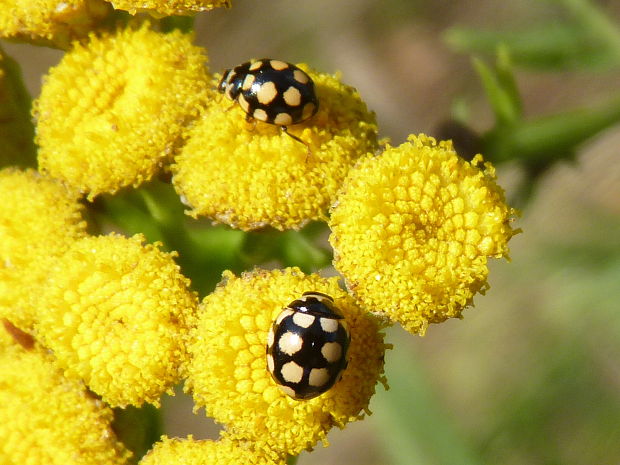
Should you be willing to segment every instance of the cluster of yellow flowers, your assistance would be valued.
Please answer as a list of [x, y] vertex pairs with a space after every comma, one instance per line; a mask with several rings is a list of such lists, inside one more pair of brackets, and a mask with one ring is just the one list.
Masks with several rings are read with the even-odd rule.
[[[0, 169], [0, 332], [0, 437], [7, 438], [0, 450], [2, 463], [124, 464], [130, 454], [111, 431], [111, 408], [155, 404], [181, 380], [197, 405], [225, 427], [217, 441], [161, 438], [140, 464], [285, 464], [286, 458], [325, 441], [329, 429], [363, 418], [378, 381], [384, 384], [384, 327], [397, 322], [413, 334], [423, 334], [429, 325], [457, 316], [487, 287], [487, 258], [507, 257], [513, 211], [506, 203], [492, 166], [477, 155], [471, 163], [459, 158], [450, 143], [415, 135], [398, 147], [380, 145], [374, 114], [367, 109], [358, 92], [333, 76], [299, 65], [314, 81], [320, 106], [314, 118], [289, 128], [307, 147], [268, 124], [247, 122], [243, 110], [215, 91], [216, 78], [207, 73], [205, 50], [192, 44], [191, 35], [159, 32], [148, 22], [108, 31], [91, 32], [113, 8], [159, 15], [186, 14], [228, 4], [228, 0], [120, 1], [78, 0], [64, 2], [11, 0], [0, 12], [0, 36], [44, 40], [59, 46], [79, 37], [47, 76], [34, 107], [39, 170]], [[344, 279], [346, 291], [337, 279], [306, 274], [296, 267], [270, 271], [258, 269], [237, 276], [226, 270], [218, 287], [201, 301], [171, 254], [141, 236], [93, 235], [84, 218], [86, 201], [142, 183], [165, 172], [172, 174], [172, 183], [192, 217], [204, 217], [245, 231], [267, 227], [297, 230], [313, 219], [328, 222], [335, 267]], [[270, 327], [282, 308], [308, 290], [330, 295], [347, 322], [351, 338], [343, 379], [324, 394], [306, 401], [294, 400], [279, 389], [267, 370], [265, 347]]]

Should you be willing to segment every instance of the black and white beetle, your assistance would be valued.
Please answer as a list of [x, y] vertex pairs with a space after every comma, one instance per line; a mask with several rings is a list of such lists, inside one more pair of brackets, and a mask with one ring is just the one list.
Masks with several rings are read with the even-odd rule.
[[313, 398], [329, 390], [340, 378], [347, 365], [347, 351], [351, 340], [343, 315], [336, 307], [331, 296], [318, 292], [305, 292], [299, 299], [292, 302], [278, 315], [269, 332], [266, 348], [267, 358], [267, 367], [274, 380], [284, 393], [297, 400], [305, 400]]
[[315, 93], [314, 84], [309, 75], [295, 65], [278, 60], [263, 58], [263, 59], [247, 62], [225, 71], [218, 85], [218, 90], [232, 100], [237, 102], [246, 113], [246, 120], [253, 119], [278, 126], [291, 137], [307, 146], [305, 142], [287, 131], [288, 126], [300, 123], [309, 119], [316, 114], [318, 107], [318, 101]]

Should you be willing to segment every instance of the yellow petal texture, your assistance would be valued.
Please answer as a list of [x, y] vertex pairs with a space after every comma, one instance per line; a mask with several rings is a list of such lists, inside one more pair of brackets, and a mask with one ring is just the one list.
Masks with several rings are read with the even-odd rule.
[[71, 40], [84, 37], [96, 26], [98, 22], [104, 19], [111, 10], [108, 4], [102, 0], [3, 0], [0, 9], [0, 37], [32, 41], [36, 43], [50, 43], [58, 47], [67, 48]]
[[[383, 358], [385, 347], [379, 325], [375, 317], [361, 311], [346, 292], [340, 289], [336, 278], [323, 278], [317, 275], [304, 275], [299, 269], [291, 268], [283, 270], [267, 271], [259, 270], [236, 277], [230, 272], [224, 272], [224, 282], [202, 302], [197, 325], [190, 335], [190, 359], [186, 389], [192, 393], [197, 406], [205, 408], [207, 414], [224, 425], [230, 433], [284, 453], [294, 455], [324, 439], [331, 426], [343, 427], [348, 422], [361, 418], [375, 389], [376, 381], [383, 381]], [[345, 317], [351, 334], [351, 342], [348, 353], [348, 366], [339, 382], [324, 394], [307, 401], [296, 401], [282, 392], [273, 380], [267, 369], [266, 354], [267, 334], [274, 320], [283, 308], [307, 291], [319, 291], [332, 296]]]
[[188, 290], [189, 280], [182, 275], [171, 254], [160, 251], [156, 245], [142, 245], [143, 238], [140, 234], [130, 238], [115, 235], [84, 238], [75, 242], [63, 256], [58, 258], [50, 270], [48, 279], [41, 291], [38, 316], [37, 335], [55, 354], [67, 374], [84, 380], [90, 389], [99, 395], [112, 406], [141, 405], [144, 401], [158, 405], [158, 398], [179, 380], [179, 365], [187, 357], [183, 341], [187, 328], [187, 321], [196, 309], [196, 296]]
[[195, 12], [205, 11], [220, 7], [230, 7], [231, 0], [137, 0], [109, 0], [115, 9], [125, 10], [132, 14], [143, 12], [148, 12], [158, 16], [167, 15], [186, 15]]
[[40, 169], [92, 198], [103, 192], [113, 193], [123, 186], [136, 186], [149, 179], [169, 160], [181, 140], [182, 130], [197, 114], [200, 103], [208, 95], [207, 83], [206, 56], [203, 49], [191, 45], [191, 36], [175, 31], [167, 34], [151, 31], [147, 24], [138, 29], [131, 27], [98, 37], [92, 34], [88, 43], [76, 45], [46, 77], [39, 98], [35, 103], [34, 111], [37, 121], [37, 138]]
[[0, 198], [2, 202], [0, 209], [0, 317], [6, 318], [19, 327], [28, 331], [32, 327], [34, 315], [29, 303], [29, 295], [37, 290], [40, 283], [43, 262], [45, 258], [61, 254], [77, 239], [86, 235], [86, 225], [81, 216], [83, 209], [76, 196], [67, 191], [60, 183], [50, 178], [42, 176], [32, 169], [22, 170], [11, 168], [0, 169]]
[[36, 345], [30, 350], [26, 350], [11, 340], [4, 328], [0, 326], [0, 463], [8, 465], [119, 465], [127, 463], [130, 454], [117, 439], [110, 426], [113, 414], [110, 408], [89, 393], [81, 382], [64, 378], [61, 368], [56, 367], [54, 357]]
[[354, 293], [363, 308], [387, 316], [412, 333], [424, 333], [429, 323], [438, 323], [452, 317], [459, 317], [464, 307], [472, 303], [473, 296], [487, 288], [487, 257], [507, 257], [508, 241], [515, 232], [509, 226], [515, 211], [506, 205], [503, 190], [496, 184], [494, 168], [477, 155], [471, 163], [459, 158], [449, 142], [438, 142], [422, 134], [397, 147], [388, 147], [379, 157], [367, 157], [350, 172], [331, 214], [330, 225], [332, 232], [330, 240], [335, 252], [334, 265], [345, 278], [349, 289]]
[[374, 114], [369, 112], [356, 90], [341, 83], [339, 77], [312, 71], [304, 65], [297, 65], [308, 73], [314, 81], [319, 105], [318, 113], [308, 121], [289, 127], [289, 132], [300, 138], [310, 146], [310, 156], [306, 146], [283, 133], [278, 126], [256, 121], [246, 122], [244, 112], [237, 104], [220, 94], [213, 100], [192, 131], [173, 168], [175, 188], [189, 208], [191, 217], [206, 216], [236, 228], [251, 230], [269, 225], [280, 230], [301, 227], [310, 220], [326, 220], [326, 212], [352, 163], [359, 157], [377, 148], [377, 129]]
[[236, 440], [225, 437], [217, 441], [207, 440], [195, 440], [191, 435], [187, 438], [170, 438], [163, 436], [160, 442], [156, 443], [151, 451], [141, 459], [138, 465], [277, 465], [285, 465], [286, 461], [282, 457], [267, 449], [261, 449], [251, 442], [243, 440]]

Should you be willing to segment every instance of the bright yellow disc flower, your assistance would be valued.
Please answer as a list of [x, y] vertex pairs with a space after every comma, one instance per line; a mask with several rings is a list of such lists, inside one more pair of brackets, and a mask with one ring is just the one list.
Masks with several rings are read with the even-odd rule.
[[[384, 346], [380, 325], [374, 317], [360, 310], [349, 295], [338, 287], [337, 278], [322, 278], [317, 275], [304, 275], [297, 267], [283, 270], [267, 271], [259, 270], [236, 277], [230, 272], [224, 272], [224, 282], [202, 302], [196, 327], [190, 334], [190, 356], [186, 389], [192, 393], [197, 406], [205, 408], [207, 414], [226, 427], [229, 432], [280, 452], [295, 455], [323, 440], [332, 426], [344, 427], [347, 422], [362, 418], [378, 381], [382, 381]], [[345, 317], [352, 338], [348, 352], [348, 367], [344, 370], [342, 379], [326, 392], [310, 400], [298, 401], [286, 395], [273, 380], [267, 368], [266, 347], [269, 329], [282, 309], [308, 291], [318, 291], [332, 296]]]
[[46, 43], [62, 48], [67, 48], [71, 40], [78, 39], [87, 35], [111, 10], [108, 4], [102, 0], [65, 0], [61, 2], [57, 0], [3, 0], [0, 10], [0, 37]]
[[75, 242], [64, 255], [54, 261], [38, 302], [37, 337], [52, 350], [69, 376], [83, 379], [89, 388], [113, 406], [139, 405], [148, 402], [158, 405], [160, 396], [179, 380], [179, 367], [186, 357], [184, 338], [189, 320], [197, 305], [196, 296], [188, 290], [189, 280], [182, 275], [171, 254], [160, 251], [156, 245], [142, 245], [144, 238], [140, 235], [129, 238], [116, 235], [83, 238]]
[[326, 220], [326, 212], [351, 165], [359, 157], [377, 148], [377, 129], [374, 114], [369, 112], [356, 90], [341, 83], [339, 77], [311, 71], [305, 65], [299, 65], [314, 81], [319, 107], [318, 113], [309, 120], [289, 127], [289, 131], [309, 145], [310, 155], [305, 145], [284, 134], [278, 126], [256, 121], [246, 122], [246, 114], [239, 106], [220, 93], [216, 96], [189, 135], [189, 140], [173, 164], [174, 185], [184, 202], [192, 209], [188, 213], [194, 217], [205, 216], [239, 229], [248, 230], [269, 226], [279, 229], [298, 229], [311, 220]]
[[138, 465], [265, 465], [285, 465], [286, 460], [274, 452], [265, 448], [261, 449], [251, 442], [243, 440], [236, 440], [226, 437], [217, 441], [205, 440], [195, 440], [191, 435], [186, 439], [162, 437], [161, 441], [156, 443], [151, 451], [141, 459]]
[[115, 9], [125, 10], [134, 15], [141, 12], [146, 12], [151, 13], [157, 16], [176, 15], [186, 15], [195, 12], [205, 11], [220, 7], [230, 7], [231, 0], [106, 0], [110, 1]]
[[148, 24], [138, 29], [132, 27], [99, 37], [92, 35], [86, 44], [77, 44], [45, 78], [39, 99], [35, 102], [34, 111], [37, 121], [37, 142], [39, 146], [39, 166], [42, 171], [62, 180], [68, 185], [88, 195], [90, 200], [102, 192], [114, 193], [123, 186], [136, 186], [149, 179], [170, 159], [180, 142], [182, 133], [188, 123], [197, 115], [201, 103], [209, 94], [205, 55], [203, 49], [192, 45], [190, 36], [176, 31], [166, 34], [150, 30]]
[[22, 329], [29, 331], [33, 323], [33, 311], [29, 303], [29, 295], [36, 291], [41, 277], [41, 262], [45, 258], [63, 253], [73, 241], [85, 235], [86, 224], [81, 215], [83, 208], [77, 200], [77, 196], [70, 193], [58, 182], [50, 178], [42, 176], [32, 169], [24, 170], [5, 168], [0, 171], [0, 197], [2, 204], [0, 211], [0, 317], [6, 318]]
[[12, 340], [1, 324], [0, 326], [0, 463], [26, 465], [44, 464], [55, 465], [121, 465], [127, 463], [130, 453], [117, 439], [110, 426], [113, 416], [111, 409], [89, 393], [81, 382], [64, 378], [61, 368], [56, 367], [54, 357], [37, 345], [26, 351]]
[[506, 257], [508, 252], [507, 242], [515, 232], [509, 224], [516, 211], [506, 205], [502, 189], [495, 183], [495, 169], [478, 155], [469, 163], [458, 157], [450, 142], [438, 142], [421, 134], [398, 147], [389, 147], [378, 157], [368, 156], [351, 170], [331, 214], [330, 225], [332, 232], [330, 239], [335, 255], [334, 265], [345, 278], [347, 285], [363, 308], [387, 316], [411, 332], [423, 334], [429, 324], [460, 316], [463, 308], [472, 303], [473, 296], [487, 288], [487, 257]]

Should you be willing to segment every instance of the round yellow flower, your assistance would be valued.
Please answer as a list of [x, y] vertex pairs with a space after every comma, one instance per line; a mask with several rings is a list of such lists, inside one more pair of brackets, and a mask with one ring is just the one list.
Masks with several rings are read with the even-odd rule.
[[314, 80], [319, 106], [318, 113], [308, 121], [288, 127], [289, 131], [309, 145], [310, 155], [306, 146], [283, 133], [278, 126], [256, 121], [246, 122], [246, 115], [240, 107], [221, 94], [216, 96], [189, 135], [189, 139], [173, 166], [175, 188], [190, 209], [189, 214], [194, 217], [205, 216], [243, 230], [257, 229], [268, 225], [280, 230], [301, 227], [311, 220], [325, 220], [327, 208], [331, 203], [349, 168], [357, 158], [377, 148], [377, 129], [374, 114], [368, 111], [356, 90], [341, 83], [338, 76], [314, 72], [299, 64]]
[[125, 10], [134, 15], [141, 12], [146, 12], [151, 13], [157, 16], [178, 15], [186, 15], [195, 12], [205, 11], [220, 7], [230, 7], [231, 0], [106, 0], [110, 1], [115, 9]]
[[41, 290], [36, 328], [38, 338], [52, 350], [69, 376], [82, 378], [91, 390], [98, 394], [112, 406], [141, 405], [144, 401], [158, 405], [160, 396], [179, 380], [179, 367], [186, 357], [184, 339], [189, 320], [197, 305], [196, 296], [188, 290], [189, 280], [182, 275], [171, 254], [160, 251], [156, 245], [142, 245], [144, 238], [140, 235], [129, 238], [113, 235], [85, 238], [75, 242], [66, 253], [55, 261], [49, 271], [47, 281]]
[[61, 254], [67, 249], [72, 242], [85, 235], [86, 224], [81, 215], [83, 209], [76, 197], [55, 180], [42, 176], [32, 169], [24, 170], [5, 168], [0, 171], [0, 197], [2, 204], [0, 211], [0, 317], [6, 318], [19, 327], [27, 331], [32, 328], [34, 314], [29, 302], [29, 297], [40, 284], [41, 274], [41, 263], [44, 258]]
[[162, 437], [161, 441], [156, 443], [151, 451], [141, 459], [138, 465], [241, 465], [285, 465], [286, 460], [274, 452], [264, 448], [260, 448], [251, 442], [243, 440], [237, 440], [225, 437], [217, 441], [205, 440], [195, 440], [191, 435], [186, 439]]
[[119, 465], [127, 463], [130, 454], [117, 439], [110, 425], [114, 414], [102, 401], [92, 396], [80, 381], [66, 379], [52, 356], [36, 345], [30, 350], [26, 350], [11, 340], [4, 328], [0, 325], [0, 365], [1, 369], [0, 396], [0, 463], [9, 464], [92, 465]]
[[176, 31], [166, 34], [150, 30], [148, 24], [138, 29], [132, 27], [99, 37], [91, 35], [88, 44], [77, 44], [45, 78], [39, 99], [35, 102], [34, 111], [37, 121], [37, 142], [39, 146], [39, 166], [42, 171], [62, 180], [68, 185], [88, 195], [90, 200], [102, 192], [113, 193], [125, 186], [136, 186], [152, 177], [171, 157], [180, 144], [183, 130], [197, 114], [202, 101], [210, 94], [204, 50], [191, 44], [191, 36]]
[[101, 21], [110, 13], [111, 9], [104, 0], [65, 0], [61, 2], [57, 0], [4, 0], [0, 9], [0, 37], [17, 39], [49, 44], [62, 48], [67, 48], [71, 40], [84, 37]]
[[381, 156], [364, 158], [350, 173], [331, 213], [330, 225], [332, 232], [330, 240], [335, 252], [334, 265], [345, 278], [348, 287], [363, 308], [385, 315], [411, 332], [423, 334], [429, 324], [441, 322], [451, 317], [459, 317], [463, 308], [472, 303], [473, 296], [487, 288], [487, 257], [506, 257], [508, 252], [507, 242], [515, 232], [509, 225], [515, 211], [506, 205], [503, 190], [496, 184], [494, 168], [478, 154], [470, 164], [457, 156], [450, 142], [438, 142], [421, 134], [398, 147], [388, 147]]
[[[192, 393], [197, 406], [205, 408], [207, 414], [226, 426], [230, 433], [284, 453], [295, 455], [324, 439], [331, 426], [343, 427], [348, 422], [362, 418], [378, 380], [382, 381], [384, 346], [380, 326], [373, 316], [361, 311], [346, 292], [340, 289], [336, 278], [322, 278], [317, 275], [304, 275], [298, 268], [270, 271], [259, 270], [236, 277], [230, 271], [224, 274], [225, 281], [202, 302], [196, 327], [190, 334], [190, 356], [186, 389]], [[306, 401], [296, 401], [282, 392], [267, 370], [266, 352], [267, 334], [274, 320], [284, 307], [307, 291], [318, 291], [332, 296], [345, 317], [351, 334], [351, 341], [348, 352], [348, 365], [341, 380], [324, 394]]]

